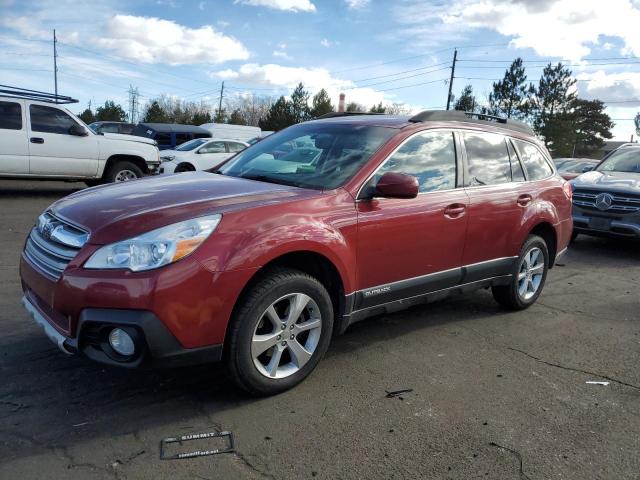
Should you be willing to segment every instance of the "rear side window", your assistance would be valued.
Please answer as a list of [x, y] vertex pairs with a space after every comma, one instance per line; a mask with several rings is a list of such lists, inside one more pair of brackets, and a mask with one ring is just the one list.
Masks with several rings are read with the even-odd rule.
[[522, 165], [521, 164], [513, 146], [511, 142], [507, 141], [509, 154], [511, 161], [511, 166], [512, 180], [515, 182], [525, 182], [525, 177]]
[[30, 105], [29, 109], [31, 120], [31, 130], [35, 132], [39, 132], [59, 134], [69, 134], [69, 130], [72, 126], [77, 124], [68, 114], [56, 108], [38, 105]]
[[456, 153], [453, 132], [434, 131], [421, 133], [412, 137], [401, 146], [383, 165], [376, 174], [374, 184], [385, 172], [396, 172], [403, 173], [417, 177], [419, 184], [419, 192], [428, 192], [440, 190], [452, 189], [456, 187]]
[[18, 103], [0, 101], [0, 129], [17, 130], [22, 130], [22, 116], [21, 105]]
[[116, 124], [106, 124], [99, 128], [100, 133], [118, 133], [118, 125]]
[[553, 171], [542, 155], [538, 148], [531, 144], [518, 140], [514, 140], [519, 151], [522, 160], [527, 171], [529, 180], [538, 180], [546, 178], [552, 175]]
[[229, 148], [229, 152], [237, 152], [241, 151], [245, 148], [247, 148], [243, 144], [235, 142], [227, 142], [228, 148]]
[[217, 141], [215, 142], [209, 142], [197, 152], [201, 154], [210, 153], [226, 153], [225, 142]]
[[123, 134], [132, 134], [132, 132], [135, 126], [134, 125], [130, 125], [124, 124], [126, 125], [120, 125], [120, 133]]
[[486, 133], [464, 133], [463, 135], [467, 154], [470, 182], [470, 186], [491, 185], [508, 183], [512, 180], [510, 160], [505, 139], [502, 135]]

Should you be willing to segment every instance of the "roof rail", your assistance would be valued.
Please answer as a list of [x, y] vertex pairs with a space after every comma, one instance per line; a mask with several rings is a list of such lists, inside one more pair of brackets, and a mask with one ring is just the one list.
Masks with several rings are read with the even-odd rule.
[[14, 98], [26, 99], [59, 104], [63, 104], [78, 103], [78, 100], [68, 96], [57, 95], [45, 92], [9, 86], [7, 85], [0, 85], [0, 96], [6, 96]]
[[485, 125], [489, 123], [494, 123], [503, 128], [512, 130], [531, 135], [535, 135], [533, 129], [527, 124], [518, 120], [480, 113], [468, 112], [455, 110], [443, 111], [431, 110], [433, 111], [424, 111], [411, 117], [408, 121], [416, 123], [431, 121], [457, 121], [481, 124]]
[[337, 117], [355, 116], [368, 115], [384, 115], [383, 113], [363, 112], [332, 112], [316, 117], [316, 121], [318, 119], [325, 119]]

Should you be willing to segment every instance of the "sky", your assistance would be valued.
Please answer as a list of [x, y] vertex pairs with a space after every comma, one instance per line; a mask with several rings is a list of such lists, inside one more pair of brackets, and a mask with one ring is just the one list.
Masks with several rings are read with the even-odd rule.
[[249, 94], [272, 96], [287, 95], [301, 81], [312, 94], [325, 87], [336, 104], [340, 91], [347, 99], [368, 106], [379, 103], [402, 103], [414, 111], [445, 108], [454, 47], [459, 51], [452, 92], [457, 95], [467, 83], [472, 85], [480, 103], [485, 103], [493, 81], [501, 78], [514, 57], [523, 57], [529, 81], [537, 82], [546, 63], [561, 61], [569, 65], [577, 80], [577, 91], [582, 98], [603, 100], [616, 125], [613, 132], [616, 139], [627, 140], [635, 133], [633, 118], [640, 109], [640, 0], [189, 0], [105, 0], [86, 2], [75, 0], [0, 0], [0, 84], [53, 92], [54, 88], [52, 30], [57, 29], [58, 91], [81, 101], [70, 109], [79, 111], [112, 98], [128, 109], [128, 88], [138, 88], [141, 104], [163, 94], [217, 106], [223, 80], [226, 99]]

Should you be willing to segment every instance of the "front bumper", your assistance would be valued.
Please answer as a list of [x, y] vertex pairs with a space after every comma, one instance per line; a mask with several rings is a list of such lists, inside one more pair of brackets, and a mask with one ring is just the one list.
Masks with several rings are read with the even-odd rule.
[[574, 206], [573, 216], [574, 230], [577, 233], [590, 235], [623, 238], [640, 239], [640, 218], [637, 214], [626, 218], [609, 217], [602, 215], [595, 216], [586, 211], [578, 209]]
[[160, 164], [160, 165], [156, 173], [160, 175], [169, 174], [173, 174], [178, 165], [175, 161], [165, 161]]

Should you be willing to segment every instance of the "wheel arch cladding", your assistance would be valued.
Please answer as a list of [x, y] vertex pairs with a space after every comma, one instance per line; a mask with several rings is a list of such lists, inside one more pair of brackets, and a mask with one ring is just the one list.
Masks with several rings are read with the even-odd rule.
[[119, 162], [123, 161], [127, 161], [133, 163], [141, 169], [143, 173], [148, 173], [148, 168], [146, 163], [144, 159], [138, 156], [133, 155], [117, 154], [112, 156], [108, 158], [105, 168], [105, 173], [113, 166]]

